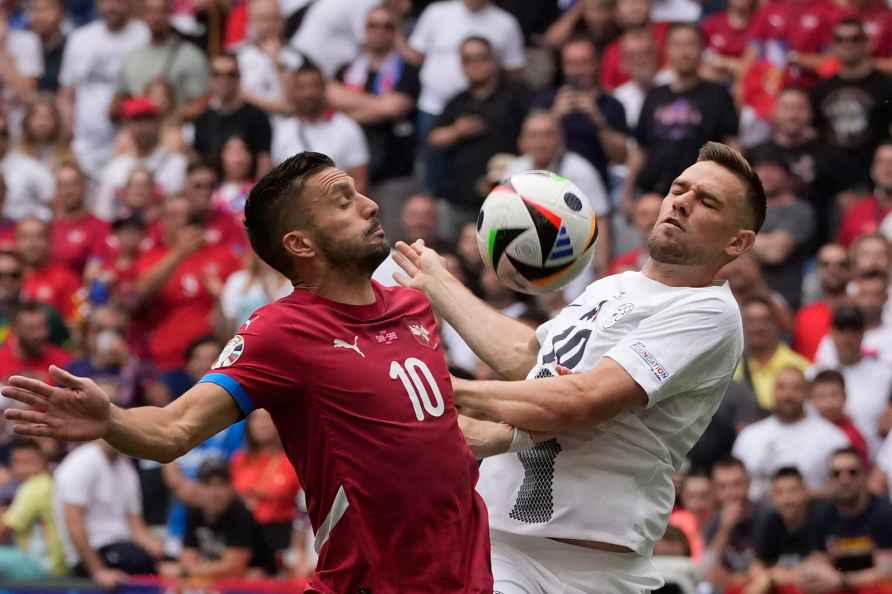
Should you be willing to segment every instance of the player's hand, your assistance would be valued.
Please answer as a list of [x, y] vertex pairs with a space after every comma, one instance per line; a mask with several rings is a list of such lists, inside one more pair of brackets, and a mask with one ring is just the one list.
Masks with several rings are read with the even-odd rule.
[[5, 411], [5, 418], [13, 423], [15, 433], [26, 436], [52, 438], [71, 441], [89, 441], [101, 438], [106, 435], [110, 421], [111, 407], [109, 397], [90, 379], [75, 376], [55, 366], [50, 366], [49, 373], [57, 388], [39, 380], [20, 376], [11, 376], [8, 385], [0, 390], [3, 396], [13, 399], [29, 407], [25, 409], [9, 409]]
[[396, 272], [393, 275], [394, 280], [402, 286], [419, 290], [425, 292], [430, 298], [432, 293], [449, 280], [454, 278], [447, 269], [444, 261], [437, 252], [430, 248], [426, 247], [423, 240], [418, 239], [411, 245], [401, 241], [396, 242], [393, 254], [394, 260], [406, 273]]
[[127, 574], [119, 570], [106, 568], [103, 568], [93, 573], [92, 578], [95, 583], [102, 589], [111, 590], [126, 582], [128, 578]]

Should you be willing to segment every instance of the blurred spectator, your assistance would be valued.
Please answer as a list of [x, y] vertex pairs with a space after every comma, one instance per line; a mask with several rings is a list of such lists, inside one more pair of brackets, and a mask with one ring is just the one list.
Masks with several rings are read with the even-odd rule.
[[38, 161], [22, 153], [10, 151], [10, 140], [11, 136], [8, 119], [0, 113], [0, 174], [4, 179], [5, 191], [4, 216], [14, 220], [19, 220], [26, 217], [38, 217], [47, 221], [51, 215], [50, 204], [54, 190], [52, 175], [48, 169]]
[[614, 19], [615, 0], [578, 0], [557, 19], [551, 25], [544, 34], [544, 46], [554, 49], [560, 49], [571, 37], [585, 35], [591, 38], [595, 44], [599, 55], [603, 52], [607, 45], [617, 37], [619, 31]]
[[[24, 263], [18, 253], [14, 251], [0, 251], [0, 343], [4, 342], [9, 334], [17, 311], [23, 302], [23, 291]], [[69, 333], [59, 313], [49, 305], [41, 304], [47, 315], [50, 331], [50, 342], [57, 346], [62, 345], [69, 339]]]
[[749, 385], [756, 395], [760, 406], [767, 410], [773, 410], [775, 403], [774, 391], [776, 383], [782, 371], [789, 367], [803, 371], [809, 367], [809, 361], [796, 353], [780, 340], [776, 316], [771, 301], [764, 297], [752, 297], [741, 306], [745, 341], [745, 351], [741, 362], [738, 366], [734, 377], [735, 381], [742, 381]]
[[235, 453], [229, 463], [233, 486], [261, 528], [268, 546], [275, 553], [289, 548], [292, 540], [293, 525], [297, 514], [296, 501], [300, 488], [299, 480], [283, 449], [275, 426], [267, 410], [258, 410], [248, 416], [245, 437], [245, 448]]
[[818, 128], [825, 143], [834, 150], [835, 165], [843, 177], [845, 188], [864, 187], [870, 182], [870, 161], [879, 142], [888, 136], [892, 117], [888, 104], [892, 97], [892, 79], [875, 68], [872, 61], [867, 36], [862, 22], [857, 16], [841, 19], [833, 28], [833, 53], [839, 63], [839, 70], [835, 76], [816, 85], [811, 94]]
[[485, 176], [487, 160], [497, 153], [510, 153], [514, 150], [529, 103], [529, 92], [525, 87], [508, 79], [500, 70], [492, 45], [486, 38], [473, 36], [466, 39], [460, 44], [460, 58], [469, 88], [448, 101], [427, 140], [432, 147], [443, 152], [448, 160], [448, 176], [444, 194], [450, 206], [450, 226], [456, 230], [462, 224], [476, 219], [480, 205], [488, 190], [482, 192], [478, 182]]
[[12, 374], [29, 375], [48, 381], [47, 369], [51, 365], [64, 367], [70, 359], [70, 355], [49, 341], [50, 334], [48, 317], [44, 308], [39, 304], [31, 302], [21, 303], [14, 315], [10, 333], [5, 342], [0, 348], [0, 379], [5, 383]]
[[59, 96], [67, 128], [73, 131], [73, 148], [81, 166], [92, 177], [98, 177], [106, 162], [112, 157], [115, 129], [109, 117], [109, 109], [116, 90], [124, 58], [129, 52], [149, 45], [150, 33], [145, 23], [131, 17], [131, 0], [98, 0], [97, 5], [101, 18], [72, 31], [65, 46], [59, 78], [62, 87]]
[[82, 276], [88, 260], [99, 254], [110, 232], [109, 225], [92, 214], [87, 209], [85, 200], [88, 181], [76, 163], [70, 161], [56, 169], [56, 182], [55, 215], [50, 227], [51, 259], [56, 263], [64, 266], [78, 277]]
[[114, 212], [113, 220], [136, 216], [140, 217], [143, 223], [147, 224], [156, 220], [159, 216], [162, 203], [165, 197], [162, 190], [155, 183], [155, 175], [141, 164], [133, 168], [128, 178], [126, 184], [120, 191]]
[[769, 287], [778, 292], [793, 309], [799, 309], [804, 266], [808, 254], [809, 241], [816, 229], [815, 214], [811, 207], [792, 192], [793, 178], [781, 151], [766, 148], [750, 155], [749, 160], [762, 181], [767, 199], [766, 217], [753, 248], [753, 253], [762, 265], [762, 272]]
[[212, 58], [210, 65], [210, 98], [207, 109], [199, 115], [195, 122], [194, 149], [211, 163], [219, 158], [223, 144], [232, 134], [238, 134], [247, 140], [251, 147], [251, 152], [258, 155], [256, 175], [261, 175], [270, 169], [270, 154], [272, 138], [272, 130], [269, 118], [266, 113], [243, 99], [240, 92], [240, 70], [237, 58], [231, 54], [224, 53]]
[[730, 0], [725, 10], [711, 15], [702, 21], [702, 28], [706, 41], [706, 49], [703, 56], [703, 77], [717, 82], [732, 83], [740, 77], [743, 64], [742, 58], [747, 46], [747, 36], [758, 3], [753, 0]]
[[275, 557], [267, 545], [262, 529], [239, 498], [230, 477], [226, 462], [212, 458], [204, 462], [199, 469], [197, 476], [202, 494], [197, 505], [189, 510], [187, 527], [179, 563], [162, 566], [162, 573], [170, 577], [197, 577], [213, 579], [227, 578], [234, 579], [250, 577], [249, 570], [274, 576], [277, 571]]
[[830, 468], [831, 482], [833, 489], [833, 503], [818, 518], [816, 525], [816, 551], [811, 562], [800, 573], [800, 586], [807, 592], [821, 592], [867, 588], [889, 582], [892, 577], [892, 532], [888, 528], [892, 523], [892, 504], [869, 493], [866, 488], [866, 470], [855, 450], [848, 448], [839, 451], [833, 457]]
[[630, 172], [630, 178], [641, 190], [667, 194], [672, 182], [682, 170], [695, 160], [699, 148], [707, 141], [733, 142], [738, 130], [738, 117], [733, 101], [727, 91], [719, 84], [701, 79], [699, 75], [703, 45], [699, 30], [695, 25], [675, 24], [667, 34], [667, 50], [668, 64], [675, 78], [672, 83], [652, 89], [647, 96], [641, 111], [636, 134], [643, 155], [641, 168], [636, 175]]
[[142, 501], [138, 477], [130, 460], [101, 440], [80, 446], [67, 455], [54, 474], [54, 508], [56, 521], [64, 546], [67, 563], [76, 575], [90, 577], [101, 587], [111, 589], [125, 581], [127, 574], [150, 574], [155, 572], [155, 560], [161, 556], [161, 543], [147, 528], [141, 516]]
[[49, 224], [38, 219], [23, 219], [16, 227], [16, 249], [20, 254], [25, 265], [25, 273], [23, 287], [23, 296], [50, 305], [60, 313], [67, 322], [73, 321], [77, 314], [76, 305], [81, 284], [80, 279], [65, 266], [51, 259], [50, 229]]
[[751, 580], [744, 592], [748, 594], [771, 594], [777, 585], [795, 583], [799, 566], [815, 549], [814, 528], [818, 510], [816, 504], [810, 501], [808, 491], [802, 475], [795, 466], [785, 466], [777, 469], [771, 477], [770, 494], [773, 508], [759, 521], [756, 532], [756, 556], [750, 574]]
[[766, 283], [757, 260], [752, 253], [748, 252], [737, 258], [720, 270], [718, 276], [718, 280], [727, 280], [738, 304], [742, 305], [754, 297], [767, 298], [771, 304], [776, 321], [782, 334], [792, 334], [795, 326], [793, 314], [786, 302], [780, 294], [771, 290]]
[[221, 335], [228, 336], [234, 334], [240, 326], [248, 320], [255, 310], [264, 305], [289, 295], [294, 289], [289, 280], [263, 262], [252, 250], [246, 255], [247, 265], [242, 269], [231, 274], [224, 284], [219, 303], [222, 326]]
[[876, 273], [885, 274], [892, 271], [892, 243], [883, 236], [877, 233], [862, 235], [855, 239], [849, 250], [849, 256], [853, 275], [857, 277], [867, 273]]
[[397, 17], [383, 5], [371, 9], [368, 13], [365, 26], [365, 44], [359, 56], [340, 69], [336, 80], [328, 84], [327, 92], [332, 105], [362, 125], [369, 147], [369, 192], [381, 209], [380, 214], [385, 231], [392, 236], [397, 229], [401, 201], [417, 188], [413, 174], [415, 158], [417, 113], [415, 105], [420, 92], [419, 68], [404, 59], [397, 47]]
[[137, 275], [135, 265], [143, 250], [143, 245], [146, 240], [146, 224], [138, 214], [128, 217], [115, 219], [111, 225], [111, 234], [107, 239], [101, 255], [89, 262], [84, 274], [85, 285], [88, 290], [88, 299], [92, 305], [102, 305], [110, 300], [131, 312], [136, 308], [136, 289]]
[[206, 56], [192, 44], [181, 40], [173, 30], [170, 20], [173, 8], [173, 0], [142, 0], [142, 20], [149, 27], [150, 41], [148, 45], [127, 53], [124, 57], [118, 82], [116, 99], [111, 106], [111, 115], [116, 116], [127, 97], [145, 96], [150, 83], [159, 80], [167, 82], [175, 93], [175, 108], [180, 119], [187, 122], [195, 118], [206, 108], [208, 91], [208, 66]]
[[847, 300], [846, 289], [849, 278], [850, 264], [846, 250], [839, 244], [831, 243], [823, 246], [818, 252], [817, 257], [818, 277], [820, 285], [821, 299], [803, 307], [796, 313], [796, 326], [793, 346], [797, 352], [810, 360], [814, 360], [820, 341], [829, 330], [833, 311]]
[[102, 171], [96, 198], [93, 205], [93, 212], [104, 220], [110, 221], [114, 217], [120, 192], [134, 168], [141, 165], [152, 172], [159, 185], [168, 196], [173, 195], [182, 190], [185, 179], [187, 163], [185, 155], [172, 152], [160, 144], [160, 111], [152, 101], [145, 97], [133, 97], [123, 101], [120, 112], [122, 117], [127, 123], [127, 130], [133, 142], [135, 152], [120, 155], [111, 160]]
[[15, 547], [0, 546], [0, 579], [7, 580], [33, 579], [64, 575], [66, 571], [64, 552], [56, 527], [53, 509], [53, 482], [49, 470], [49, 461], [46, 454], [36, 440], [14, 440], [10, 445], [10, 475], [19, 484], [13, 502], [0, 518], [0, 538], [5, 539], [11, 533], [14, 537]]
[[[360, 49], [368, 11], [376, 5], [381, 4], [381, 0], [356, 0], [346, 3], [341, 0], [315, 0], [307, 11], [300, 27], [290, 41], [291, 45], [302, 54], [306, 56], [321, 69], [325, 77], [332, 77], [338, 68], [355, 58]], [[439, 23], [442, 27], [445, 21]]]
[[592, 41], [584, 37], [571, 39], [561, 49], [561, 70], [565, 84], [556, 90], [538, 96], [534, 102], [537, 107], [550, 109], [555, 116], [560, 119], [567, 148], [588, 160], [599, 172], [605, 187], [609, 187], [608, 164], [625, 162], [628, 129], [622, 104], [608, 93], [602, 91], [598, 82], [598, 65], [596, 49]]
[[43, 71], [37, 81], [37, 87], [39, 91], [54, 93], [59, 90], [59, 78], [64, 50], [66, 43], [66, 36], [62, 29], [64, 13], [63, 0], [34, 0], [28, 4], [28, 15], [30, 28], [39, 38], [43, 62]]
[[225, 281], [231, 273], [240, 268], [240, 262], [227, 246], [207, 244], [200, 220], [190, 219], [190, 204], [185, 198], [170, 198], [165, 205], [162, 217], [163, 243], [142, 255], [136, 265], [138, 278], [137, 291], [139, 302], [143, 308], [139, 319], [147, 328], [148, 351], [152, 359], [161, 370], [175, 369], [184, 363], [183, 346], [212, 330], [212, 313]]
[[648, 93], [653, 87], [672, 82], [670, 71], [660, 70], [660, 55], [655, 39], [646, 29], [634, 29], [626, 32], [622, 37], [620, 41], [621, 60], [624, 67], [630, 74], [630, 79], [615, 88], [612, 94], [622, 105], [624, 109], [629, 129], [634, 129], [637, 125], [644, 101]]
[[[634, 30], [644, 30], [652, 36], [659, 50], [661, 63], [666, 45], [667, 32], [671, 26], [669, 22], [654, 22], [652, 16], [653, 3], [649, 0], [617, 0], [614, 17], [616, 24], [623, 33]], [[607, 90], [611, 91], [630, 79], [630, 74], [625, 68], [621, 58], [620, 40], [615, 40], [605, 48], [601, 62], [599, 76], [601, 85]]]
[[15, 236], [16, 222], [2, 214], [7, 192], [7, 188], [5, 178], [0, 173], [0, 250], [6, 251], [13, 250], [15, 246]]
[[671, 513], [669, 524], [678, 528], [685, 534], [690, 546], [690, 556], [696, 560], [702, 555], [703, 543], [702, 532], [715, 510], [715, 501], [712, 483], [708, 475], [692, 472], [684, 477], [679, 490], [680, 506]]
[[[870, 487], [872, 492], [877, 495], [886, 496], [892, 498], [892, 438], [888, 434], [885, 441], [876, 458], [875, 464], [872, 470], [870, 478]], [[890, 408], [892, 408], [892, 395], [890, 395]]]
[[303, 59], [294, 49], [283, 44], [283, 21], [277, 0], [248, 0], [247, 6], [249, 25], [247, 38], [240, 44], [236, 53], [240, 70], [243, 74], [241, 81], [241, 94], [243, 99], [269, 114], [287, 114], [291, 108], [285, 98], [282, 81], [283, 70], [292, 58], [297, 64]]
[[867, 443], [861, 432], [846, 412], [846, 400], [847, 402], [845, 379], [838, 370], [826, 369], [817, 373], [811, 382], [810, 402], [819, 415], [836, 426], [845, 433], [849, 441], [849, 445], [858, 452], [866, 468], [869, 467], [870, 456]]
[[826, 472], [830, 457], [835, 450], [850, 445], [845, 433], [833, 424], [819, 416], [806, 414], [805, 405], [810, 387], [802, 371], [797, 368], [785, 368], [777, 374], [774, 389], [775, 404], [772, 416], [748, 426], [740, 432], [733, 451], [734, 456], [743, 461], [751, 479], [749, 496], [752, 501], [760, 501], [768, 494], [771, 480], [778, 468], [788, 466], [797, 467], [810, 493], [823, 494], [827, 477]]
[[272, 160], [276, 164], [301, 151], [318, 151], [329, 155], [338, 167], [353, 177], [358, 191], [363, 192], [367, 191], [369, 154], [365, 136], [357, 123], [344, 114], [331, 110], [326, 99], [326, 89], [327, 81], [321, 70], [311, 63], [306, 63], [287, 75], [285, 92], [294, 114], [289, 117], [278, 117], [273, 119]]
[[648, 257], [647, 242], [650, 233], [658, 218], [663, 196], [655, 193], [646, 193], [637, 198], [633, 207], [632, 220], [634, 229], [639, 235], [639, 246], [614, 259], [608, 270], [608, 274], [614, 274], [628, 270], [640, 270]]
[[7, 7], [4, 5], [0, 7], [0, 77], [3, 83], [3, 88], [0, 92], [0, 106], [9, 119], [9, 123], [15, 132], [19, 132], [25, 106], [32, 99], [37, 86], [37, 79], [43, 74], [43, 62], [39, 36], [29, 30], [13, 29], [9, 27]]
[[883, 143], [878, 146], [874, 154], [870, 174], [873, 190], [872, 194], [856, 201], [847, 208], [844, 213], [837, 238], [838, 242], [847, 248], [859, 235], [876, 233], [883, 220], [892, 210], [892, 143]]
[[703, 531], [706, 545], [701, 561], [703, 573], [709, 582], [720, 591], [730, 585], [743, 583], [755, 555], [755, 530], [756, 522], [754, 504], [748, 499], [749, 481], [744, 463], [734, 458], [727, 458], [716, 463], [712, 472], [712, 477], [718, 509]]
[[433, 197], [426, 194], [415, 194], [405, 199], [400, 216], [400, 232], [395, 237], [411, 242], [421, 238], [429, 247], [445, 243], [438, 237], [439, 218], [437, 201]]
[[57, 106], [55, 97], [48, 94], [38, 94], [30, 104], [25, 113], [21, 141], [17, 151], [37, 161], [51, 171], [64, 162], [73, 160], [73, 155], [63, 129], [61, 116]]
[[[211, 202], [216, 209], [226, 214], [234, 222], [244, 217], [244, 205], [254, 183], [257, 162], [259, 155], [251, 151], [251, 147], [247, 139], [237, 134], [233, 134], [224, 143], [221, 150], [219, 167], [221, 179], [220, 183], [213, 192]], [[191, 195], [194, 191], [204, 198], [206, 189], [203, 184], [205, 179], [211, 179], [216, 182], [216, 172], [209, 171], [207, 165], [200, 167], [192, 163], [189, 168], [189, 178], [196, 176], [196, 168], [202, 169], [201, 187], [196, 186], [190, 187], [187, 179], [187, 192]], [[240, 231], [240, 234], [244, 240], [244, 233]]]

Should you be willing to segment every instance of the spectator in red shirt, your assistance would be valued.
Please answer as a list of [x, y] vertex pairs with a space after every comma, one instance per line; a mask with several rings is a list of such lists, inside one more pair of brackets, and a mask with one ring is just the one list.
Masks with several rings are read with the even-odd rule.
[[[855, 424], [845, 412], [846, 394], [845, 380], [842, 374], [836, 370], [828, 369], [819, 372], [812, 380], [810, 398], [812, 404], [821, 416], [835, 425], [845, 433], [854, 449], [858, 452], [864, 466], [869, 466], [868, 447], [866, 440]], [[838, 320], [838, 325], [845, 320]]]
[[663, 197], [655, 193], [646, 193], [639, 197], [634, 204], [632, 217], [633, 225], [641, 238], [639, 246], [623, 254], [612, 261], [608, 269], [608, 274], [615, 274], [629, 270], [639, 271], [648, 256], [646, 248], [648, 237], [657, 220]]
[[137, 276], [137, 299], [141, 307], [140, 320], [145, 325], [148, 336], [148, 350], [152, 360], [162, 371], [181, 367], [185, 361], [185, 345], [201, 336], [212, 333], [212, 314], [226, 278], [241, 267], [241, 262], [227, 246], [208, 244], [204, 228], [191, 216], [189, 200], [176, 196], [165, 204], [161, 219], [163, 227], [162, 244], [144, 254], [136, 264]]
[[55, 214], [51, 226], [51, 252], [53, 261], [66, 267], [77, 276], [82, 276], [88, 260], [99, 252], [103, 245], [109, 232], [108, 224], [91, 214], [85, 207], [86, 178], [75, 162], [68, 162], [60, 166], [56, 172], [56, 195]]
[[[661, 57], [662, 64], [666, 38], [670, 23], [652, 23], [650, 19], [651, 7], [651, 0], [618, 0], [616, 5], [615, 18], [621, 30], [626, 31], [643, 28], [650, 32], [657, 44]], [[609, 91], [630, 80], [631, 76], [622, 63], [620, 41], [616, 40], [609, 44], [604, 51], [601, 63], [600, 76], [601, 85]]]
[[830, 329], [832, 313], [837, 307], [846, 301], [846, 289], [850, 276], [850, 265], [846, 250], [840, 244], [826, 244], [820, 249], [817, 255], [818, 275], [822, 296], [820, 300], [803, 307], [797, 312], [794, 339], [794, 349], [809, 360], [813, 361], [821, 340]]
[[51, 344], [49, 340], [49, 323], [45, 309], [40, 303], [27, 302], [20, 305], [15, 315], [11, 334], [0, 350], [0, 381], [6, 382], [11, 375], [29, 375], [45, 381], [49, 381], [47, 370], [50, 365], [64, 367], [70, 360], [69, 354], [60, 348]]
[[840, 244], [847, 247], [860, 235], [875, 233], [883, 220], [892, 210], [892, 143], [883, 143], [875, 150], [871, 171], [871, 175], [874, 190], [872, 194], [855, 202], [845, 212], [837, 239]]
[[16, 225], [15, 221], [4, 216], [3, 214], [5, 207], [7, 192], [7, 186], [4, 176], [0, 174], [0, 249], [8, 249], [14, 247], [15, 241], [14, 237]]
[[80, 279], [65, 266], [50, 259], [50, 235], [49, 224], [38, 219], [30, 218], [18, 222], [16, 233], [16, 247], [26, 267], [23, 291], [26, 298], [35, 300], [53, 306], [69, 324], [76, 315], [77, 294], [81, 286]]
[[88, 288], [88, 300], [95, 305], [101, 305], [111, 300], [131, 312], [135, 307], [137, 274], [135, 264], [144, 251], [147, 243], [146, 224], [138, 214], [115, 220], [111, 226], [111, 235], [107, 238], [99, 256], [90, 261], [85, 272], [85, 284]]
[[706, 40], [706, 48], [703, 58], [703, 77], [712, 80], [729, 83], [738, 79], [743, 63], [742, 59], [747, 46], [747, 38], [757, 3], [753, 0], [729, 0], [727, 9], [707, 17], [701, 24]]

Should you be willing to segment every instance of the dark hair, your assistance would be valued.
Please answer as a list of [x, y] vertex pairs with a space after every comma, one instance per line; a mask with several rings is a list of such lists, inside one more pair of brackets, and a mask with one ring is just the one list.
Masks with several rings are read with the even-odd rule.
[[325, 76], [321, 68], [309, 59], [304, 59], [300, 66], [292, 70], [291, 74], [296, 75], [311, 73], [317, 75], [325, 81]]
[[841, 456], [851, 456], [857, 459], [860, 465], [863, 467], [863, 462], [860, 454], [857, 449], [852, 446], [845, 446], [834, 451], [831, 456], [831, 460]]
[[747, 474], [746, 466], [739, 458], [730, 455], [721, 458], [713, 464], [712, 473], [713, 477], [718, 469], [723, 469], [739, 468]]
[[740, 306], [741, 311], [752, 305], [756, 304], [763, 305], [769, 309], [774, 318], [775, 312], [775, 305], [769, 297], [761, 295], [753, 295], [746, 299]]
[[696, 23], [684, 22], [675, 22], [670, 25], [666, 31], [665, 36], [666, 41], [674, 32], [687, 29], [695, 33], [702, 46], [705, 45], [705, 40], [704, 33]]
[[820, 383], [832, 383], [838, 385], [845, 392], [845, 380], [843, 375], [838, 371], [834, 369], [826, 369], [819, 372], [814, 378], [812, 382], [813, 386]]
[[16, 450], [29, 449], [38, 452], [44, 460], [46, 457], [43, 450], [40, 446], [38, 442], [32, 439], [17, 437], [11, 441], [8, 447], [11, 452]]
[[860, 308], [850, 305], [842, 305], [833, 312], [831, 322], [831, 327], [840, 330], [846, 330], [850, 329], [863, 331], [866, 327], [866, 321], [863, 313]]
[[230, 474], [228, 465], [225, 459], [219, 456], [211, 456], [203, 461], [199, 466], [196, 476], [197, 480], [202, 483], [207, 483], [216, 478], [228, 483], [230, 482]]
[[494, 49], [491, 42], [486, 38], [482, 36], [478, 35], [470, 35], [462, 40], [459, 46], [460, 51], [467, 43], [476, 42], [481, 44], [485, 46], [490, 54], [494, 53]]
[[187, 177], [200, 170], [210, 170], [217, 174], [217, 170], [214, 163], [213, 163], [207, 158], [202, 156], [198, 156], [189, 161], [186, 172]]
[[861, 32], [863, 34], [865, 34], [865, 30], [864, 25], [861, 18], [854, 16], [848, 16], [841, 19], [836, 22], [833, 28], [834, 30], [840, 27], [847, 26], [857, 27]]
[[39, 313], [46, 318], [47, 316], [46, 306], [43, 304], [36, 301], [23, 301], [18, 304], [15, 309], [14, 319], [17, 320], [20, 315], [30, 313]]
[[334, 167], [334, 162], [326, 155], [314, 152], [302, 152], [287, 159], [260, 179], [250, 192], [244, 207], [245, 215], [244, 223], [252, 248], [263, 261], [287, 277], [292, 275], [292, 263], [282, 244], [282, 237], [289, 231], [306, 223], [298, 199], [302, 192], [307, 179], [324, 169]]
[[795, 478], [802, 482], [803, 478], [801, 473], [797, 467], [793, 466], [783, 466], [774, 472], [771, 478], [772, 482], [783, 478]]
[[744, 185], [746, 199], [750, 208], [751, 219], [746, 227], [758, 233], [764, 222], [766, 211], [766, 196], [761, 180], [747, 160], [741, 153], [729, 146], [718, 142], [707, 142], [699, 151], [697, 162], [710, 161], [716, 163], [735, 174]]
[[193, 340], [187, 347], [185, 352], [186, 356], [186, 361], [189, 361], [193, 357], [196, 350], [200, 347], [206, 344], [212, 344], [220, 346], [221, 342], [216, 337], [209, 335], [205, 335]]

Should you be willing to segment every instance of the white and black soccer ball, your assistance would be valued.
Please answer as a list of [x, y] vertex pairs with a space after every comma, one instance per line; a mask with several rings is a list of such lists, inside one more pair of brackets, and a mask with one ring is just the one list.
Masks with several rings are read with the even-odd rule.
[[515, 290], [530, 294], [541, 294], [561, 288], [570, 282], [591, 263], [598, 234], [598, 221], [588, 199], [571, 180], [548, 171], [529, 171], [514, 175], [497, 186], [489, 193], [480, 210], [477, 222], [478, 247], [485, 264], [493, 270], [502, 283]]

